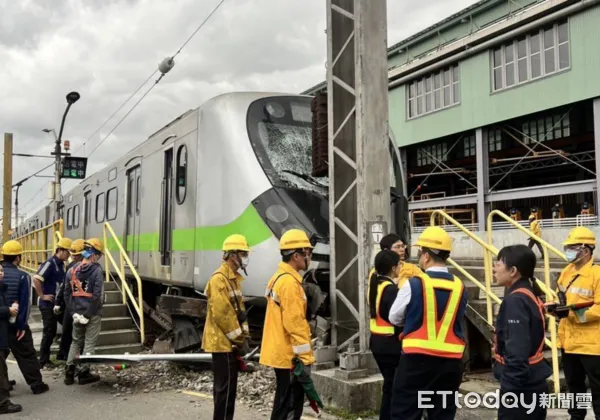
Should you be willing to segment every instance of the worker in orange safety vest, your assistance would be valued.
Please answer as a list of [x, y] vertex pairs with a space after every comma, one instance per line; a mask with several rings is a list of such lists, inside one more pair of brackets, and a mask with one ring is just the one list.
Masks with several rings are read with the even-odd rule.
[[310, 375], [310, 369], [316, 360], [311, 345], [311, 333], [309, 324], [306, 318], [307, 299], [302, 286], [303, 278], [298, 271], [306, 271], [310, 264], [313, 247], [306, 233], [298, 229], [291, 229], [283, 234], [280, 240], [280, 250], [282, 259], [276, 272], [270, 280], [267, 287], [267, 305], [260, 356], [260, 364], [274, 368], [276, 377], [276, 391], [271, 420], [300, 419], [303, 411], [304, 391], [302, 384], [295, 380], [291, 371], [294, 366], [293, 360], [297, 357], [303, 363], [306, 375]]
[[420, 419], [424, 408], [420, 401], [431, 405], [427, 410], [428, 420], [454, 419], [456, 408], [454, 395], [446, 396], [438, 391], [458, 392], [462, 377], [462, 359], [465, 346], [464, 335], [461, 324], [464, 318], [467, 304], [467, 292], [461, 280], [449, 273], [446, 263], [452, 248], [452, 239], [441, 227], [431, 226], [422, 233], [415, 245], [419, 248], [418, 258], [419, 264], [424, 273], [408, 280], [400, 289], [390, 311], [389, 320], [393, 325], [403, 326], [402, 341], [402, 354], [394, 381], [391, 414], [391, 419]]

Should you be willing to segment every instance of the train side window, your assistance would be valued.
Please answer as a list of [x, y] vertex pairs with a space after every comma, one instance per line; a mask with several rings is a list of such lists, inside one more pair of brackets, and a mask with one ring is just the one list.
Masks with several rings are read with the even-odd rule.
[[186, 189], [187, 181], [186, 183], [187, 161], [187, 149], [186, 145], [182, 145], [178, 147], [177, 156], [177, 170], [176, 168], [177, 185], [176, 194], [177, 204], [181, 205], [185, 201], [186, 195]]
[[136, 185], [137, 183], [136, 192], [136, 214], [140, 215], [141, 197], [141, 177], [138, 175], [136, 179]]
[[107, 193], [106, 212], [106, 220], [110, 221], [116, 219], [117, 215], [117, 206], [118, 196], [117, 187], [112, 187], [114, 188], [109, 189]]
[[80, 211], [80, 207], [79, 205], [75, 205], [73, 208], [73, 222], [72, 224], [75, 229], [79, 227]]
[[105, 193], [101, 193], [96, 196], [96, 210], [95, 208], [96, 223], [100, 223], [104, 222], [105, 216]]
[[67, 211], [67, 215], [66, 219], [67, 223], [67, 229], [72, 229], [72, 212], [73, 208], [69, 208]]
[[135, 192], [134, 187], [135, 189], [134, 180], [131, 178], [129, 178], [128, 185], [128, 201], [127, 205], [128, 209], [128, 215], [129, 217], [133, 215], [134, 211], [134, 202]]

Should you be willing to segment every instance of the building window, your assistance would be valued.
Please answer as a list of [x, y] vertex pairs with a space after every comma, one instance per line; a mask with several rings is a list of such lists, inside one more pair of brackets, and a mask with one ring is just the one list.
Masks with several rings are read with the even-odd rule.
[[408, 109], [408, 118], [410, 119], [446, 108], [460, 103], [460, 85], [459, 70], [458, 63], [442, 70], [428, 75], [407, 85]]
[[489, 152], [496, 152], [501, 150], [502, 148], [502, 131], [499, 129], [495, 129], [493, 130], [488, 130], [487, 134], [488, 140], [488, 148]]
[[118, 195], [116, 186], [107, 191], [106, 213], [106, 217], [108, 221], [116, 219], [117, 215], [117, 204], [118, 200], [117, 199]]
[[447, 161], [447, 143], [443, 143], [435, 144], [426, 146], [418, 149], [417, 152], [417, 166], [424, 166], [436, 164], [440, 161]]
[[539, 30], [524, 37], [519, 38], [492, 51], [492, 72], [493, 90], [498, 91], [568, 69], [570, 65], [569, 44], [568, 21], [563, 21]]
[[522, 127], [523, 137], [523, 141], [526, 145], [568, 137], [570, 137], [570, 124], [569, 113], [565, 115], [559, 114], [538, 118], [534, 120], [525, 122]]
[[101, 193], [96, 196], [96, 206], [95, 211], [96, 223], [103, 223], [105, 218], [105, 193]]
[[466, 137], [465, 137], [463, 141], [464, 147], [464, 157], [466, 157], [475, 156], [476, 152], [476, 139], [474, 134], [471, 135]]

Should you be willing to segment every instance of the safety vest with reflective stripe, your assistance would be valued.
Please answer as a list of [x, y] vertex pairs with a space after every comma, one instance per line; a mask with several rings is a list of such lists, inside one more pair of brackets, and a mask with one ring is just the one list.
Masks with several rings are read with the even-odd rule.
[[[460, 302], [464, 291], [464, 285], [460, 279], [455, 276], [453, 280], [431, 278], [425, 272], [420, 278], [423, 289], [423, 322], [419, 329], [402, 336], [402, 349], [405, 354], [423, 354], [445, 358], [462, 358], [465, 346], [465, 341], [453, 333]], [[435, 293], [435, 289], [449, 291], [450, 293], [441, 321], [437, 320], [437, 305]]]
[[[379, 284], [377, 288], [376, 307], [376, 318], [370, 318], [370, 333], [378, 335], [393, 336], [395, 331], [394, 326], [385, 320], [381, 317], [379, 312], [380, 304], [385, 288], [389, 286], [395, 286], [392, 280], [384, 280]], [[379, 281], [375, 276], [372, 281]]]
[[[514, 290], [511, 294], [516, 293], [520, 293], [525, 295], [531, 299], [535, 304], [538, 309], [543, 323], [542, 330], [545, 331], [545, 319], [543, 305], [542, 301], [537, 297], [529, 290], [523, 288], [519, 288]], [[545, 338], [542, 338], [541, 342], [535, 354], [528, 358], [528, 363], [531, 365], [538, 363], [544, 359], [543, 350], [545, 342]], [[498, 352], [497, 334], [494, 339], [494, 359], [499, 363], [504, 365], [505, 361], [503, 357]]]
[[71, 278], [70, 282], [72, 290], [72, 297], [79, 297], [92, 298], [94, 294], [86, 292], [87, 286], [87, 280], [82, 284], [80, 280], [78, 279], [76, 275], [80, 270], [84, 266], [80, 263], [76, 268], [71, 270]]

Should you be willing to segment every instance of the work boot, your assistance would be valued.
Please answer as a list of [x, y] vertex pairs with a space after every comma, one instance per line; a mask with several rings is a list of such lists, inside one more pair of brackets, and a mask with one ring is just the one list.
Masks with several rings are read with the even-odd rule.
[[45, 383], [42, 382], [41, 384], [33, 386], [31, 388], [34, 395], [38, 395], [46, 392], [49, 391], [49, 386]]
[[74, 382], [75, 370], [75, 366], [73, 365], [67, 365], [66, 369], [65, 370], [65, 375], [64, 384], [67, 385], [72, 385]]
[[96, 374], [92, 374], [89, 369], [85, 369], [85, 370], [79, 372], [78, 375], [78, 380], [80, 385], [84, 385], [96, 382], [100, 380], [100, 376]]
[[9, 400], [0, 406], [0, 414], [7, 414], [16, 413], [22, 411], [22, 406], [18, 404], [14, 404]]

